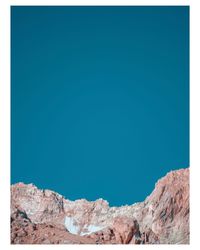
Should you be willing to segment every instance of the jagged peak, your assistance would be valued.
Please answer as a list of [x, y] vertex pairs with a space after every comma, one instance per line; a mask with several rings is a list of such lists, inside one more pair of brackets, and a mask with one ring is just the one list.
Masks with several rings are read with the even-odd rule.
[[[189, 168], [169, 172], [166, 176], [160, 179], [157, 183], [154, 190], [144, 201], [130, 205], [126, 205], [118, 207], [109, 207], [109, 203], [105, 200], [101, 198], [94, 201], [88, 201], [85, 199], [80, 199], [73, 201], [66, 199], [61, 195], [49, 189], [40, 190], [33, 184], [25, 184], [21, 182], [11, 185], [11, 206], [12, 224], [20, 220], [20, 214], [15, 211], [21, 211], [26, 214], [30, 221], [25, 223], [30, 223], [38, 225], [47, 225], [49, 231], [49, 225], [53, 225], [53, 228], [62, 230], [65, 236], [66, 225], [68, 225], [67, 231], [76, 233], [78, 237], [86, 237], [91, 240], [91, 239], [103, 244], [106, 243], [132, 243], [136, 244], [143, 243], [175, 243], [180, 242], [185, 243], [189, 243]], [[41, 231], [43, 226], [38, 226]], [[14, 243], [16, 237], [13, 236]], [[25, 236], [24, 240], [29, 240]]]

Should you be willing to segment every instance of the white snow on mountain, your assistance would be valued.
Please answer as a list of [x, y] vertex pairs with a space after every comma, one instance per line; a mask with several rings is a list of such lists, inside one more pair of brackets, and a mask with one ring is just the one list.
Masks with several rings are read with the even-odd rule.
[[81, 236], [86, 235], [99, 231], [103, 229], [105, 227], [100, 226], [90, 225], [83, 228], [87, 230], [86, 232], [81, 232], [80, 236], [81, 234]]
[[66, 215], [65, 220], [65, 227], [70, 233], [78, 235], [77, 234], [79, 233], [80, 229], [81, 228], [77, 225], [76, 224], [75, 220], [71, 217], [67, 217]]
[[80, 234], [81, 236], [85, 235], [89, 235], [90, 234], [101, 230], [105, 227], [93, 225], [85, 225], [83, 228], [83, 232], [80, 232], [80, 226], [78, 226], [78, 224], [73, 217], [67, 217], [66, 215], [65, 219], [65, 223], [64, 221], [65, 227], [70, 233], [77, 235]]

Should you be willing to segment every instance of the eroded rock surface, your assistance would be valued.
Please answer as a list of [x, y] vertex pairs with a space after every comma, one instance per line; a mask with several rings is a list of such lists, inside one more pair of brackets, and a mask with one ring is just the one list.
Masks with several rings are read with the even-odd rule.
[[91, 202], [84, 199], [73, 201], [68, 200], [57, 193], [49, 190], [40, 190], [32, 184], [17, 183], [11, 186], [11, 243], [14, 244], [189, 244], [189, 169], [182, 169], [180, 170], [171, 172], [157, 182], [153, 191], [145, 200], [144, 202], [136, 203], [130, 206], [110, 207], [107, 201], [101, 199]]

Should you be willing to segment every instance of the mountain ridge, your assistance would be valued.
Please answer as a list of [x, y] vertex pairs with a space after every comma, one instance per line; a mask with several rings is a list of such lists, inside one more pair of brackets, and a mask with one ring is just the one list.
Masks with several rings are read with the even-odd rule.
[[131, 205], [115, 206], [109, 207], [109, 203], [101, 198], [94, 201], [88, 201], [85, 199], [80, 199], [73, 201], [66, 199], [62, 195], [50, 190], [41, 190], [32, 184], [25, 184], [21, 182], [11, 186], [11, 243], [14, 244], [114, 244], [189, 244], [189, 168], [169, 172], [168, 174], [157, 181], [154, 189], [150, 195], [142, 202], [138, 202]]

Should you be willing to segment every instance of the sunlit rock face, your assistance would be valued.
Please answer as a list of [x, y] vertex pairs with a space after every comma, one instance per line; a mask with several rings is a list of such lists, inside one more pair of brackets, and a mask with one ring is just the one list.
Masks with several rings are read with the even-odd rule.
[[153, 191], [143, 202], [133, 204], [119, 207], [110, 207], [107, 201], [101, 199], [91, 202], [84, 199], [73, 201], [68, 200], [58, 193], [48, 190], [40, 190], [32, 184], [17, 183], [11, 186], [11, 243], [14, 244], [108, 244], [189, 244], [189, 169], [182, 169], [180, 170], [171, 172], [157, 182]]

